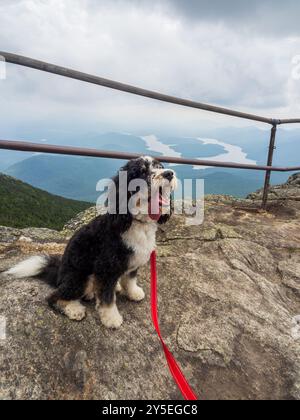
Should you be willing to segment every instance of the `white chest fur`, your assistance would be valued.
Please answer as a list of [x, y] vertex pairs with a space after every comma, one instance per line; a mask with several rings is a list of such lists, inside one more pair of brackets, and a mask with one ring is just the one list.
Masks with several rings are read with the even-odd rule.
[[155, 249], [156, 241], [156, 237], [157, 225], [155, 222], [151, 223], [142, 223], [134, 221], [130, 229], [123, 234], [122, 237], [127, 246], [131, 248], [134, 252], [130, 260], [129, 265], [129, 270], [131, 271], [135, 270], [144, 265], [149, 261], [151, 253]]

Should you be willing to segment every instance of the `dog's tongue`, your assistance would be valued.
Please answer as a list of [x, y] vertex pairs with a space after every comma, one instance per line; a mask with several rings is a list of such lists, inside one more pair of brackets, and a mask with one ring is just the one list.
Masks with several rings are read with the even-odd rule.
[[151, 219], [155, 221], [158, 221], [161, 215], [161, 203], [162, 205], [161, 197], [159, 193], [158, 193], [154, 195], [153, 195], [149, 201], [148, 208], [148, 214]]

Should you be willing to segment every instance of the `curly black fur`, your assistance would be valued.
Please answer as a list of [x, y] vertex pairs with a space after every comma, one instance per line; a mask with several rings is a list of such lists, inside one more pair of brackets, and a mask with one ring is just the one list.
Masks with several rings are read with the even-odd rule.
[[[62, 258], [56, 257], [49, 257], [48, 264], [39, 277], [56, 289], [54, 293], [49, 296], [48, 300], [49, 306], [54, 307], [58, 300], [68, 301], [80, 299], [84, 296], [89, 276], [93, 274], [96, 280], [96, 294], [102, 304], [111, 304], [114, 298], [115, 288], [119, 278], [129, 270], [129, 261], [134, 251], [126, 245], [121, 235], [129, 229], [133, 221], [133, 216], [128, 212], [124, 215], [119, 213], [118, 201], [119, 195], [119, 182], [118, 175], [112, 179], [117, 187], [117, 214], [106, 214], [98, 217], [78, 231], [69, 242]], [[136, 178], [144, 179], [150, 185], [151, 172], [149, 168], [150, 164], [146, 159], [136, 159], [127, 163], [121, 170], [127, 171], [128, 177], [127, 183]], [[163, 224], [169, 219], [169, 215], [162, 216], [157, 223]], [[163, 168], [159, 161], [153, 161], [151, 165], [157, 168]], [[127, 201], [132, 194], [128, 192]], [[136, 275], [136, 270], [132, 275]]]
[[61, 265], [62, 256], [60, 255], [54, 255], [52, 256], [47, 256], [47, 264], [44, 270], [39, 274], [38, 275], [39, 278], [45, 282], [50, 286], [56, 288], [58, 287], [58, 272]]
[[[80, 299], [84, 294], [88, 279], [90, 275], [94, 274], [96, 279], [99, 283], [100, 299], [102, 303], [110, 304], [113, 299], [113, 295], [116, 284], [118, 280], [128, 269], [128, 261], [133, 251], [126, 246], [121, 238], [121, 234], [129, 228], [132, 221], [132, 215], [117, 217], [114, 215], [107, 214], [98, 217], [89, 224], [80, 229], [73, 237], [70, 241], [63, 256], [59, 269], [56, 265], [57, 275], [57, 291], [49, 297], [48, 302], [52, 306], [56, 303], [58, 299], [67, 300], [73, 300]], [[44, 273], [48, 278], [49, 272], [49, 265]]]

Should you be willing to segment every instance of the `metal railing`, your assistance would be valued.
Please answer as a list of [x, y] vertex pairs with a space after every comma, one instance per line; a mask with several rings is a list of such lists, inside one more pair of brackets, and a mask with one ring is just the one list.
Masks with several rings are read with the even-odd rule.
[[[0, 56], [4, 57], [6, 62], [26, 67], [97, 85], [165, 102], [183, 106], [235, 117], [268, 124], [272, 126], [267, 164], [266, 166], [258, 165], [240, 164], [229, 162], [223, 162], [206, 160], [179, 158], [164, 156], [156, 158], [163, 162], [201, 166], [266, 171], [262, 207], [266, 209], [270, 184], [271, 172], [292, 172], [300, 170], [300, 166], [294, 167], [279, 167], [273, 166], [273, 158], [275, 147], [277, 128], [279, 125], [300, 123], [300, 119], [273, 119], [251, 114], [176, 97], [144, 89], [129, 85], [59, 66], [18, 55], [0, 51]], [[140, 154], [130, 153], [124, 153], [94, 149], [71, 147], [67, 147], [55, 145], [42, 145], [35, 143], [24, 142], [8, 140], [0, 140], [0, 149], [57, 154], [123, 159], [131, 159], [140, 156]]]

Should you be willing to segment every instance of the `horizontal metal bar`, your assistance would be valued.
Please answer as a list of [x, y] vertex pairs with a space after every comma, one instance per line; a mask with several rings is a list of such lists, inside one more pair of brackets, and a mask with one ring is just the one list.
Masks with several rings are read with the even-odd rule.
[[278, 124], [300, 124], [300, 119], [280, 119], [282, 120], [278, 120]]
[[[30, 152], [37, 152], [53, 154], [94, 157], [103, 158], [110, 158], [127, 160], [137, 158], [141, 156], [141, 153], [129, 153], [92, 149], [86, 148], [70, 147], [55, 145], [49, 145], [26, 142], [7, 140], [0, 140], [0, 149]], [[205, 160], [192, 159], [163, 156], [155, 156], [155, 158], [162, 162], [180, 164], [184, 164], [196, 166], [218, 167], [223, 168], [242, 169], [266, 171], [267, 170], [278, 172], [300, 171], [300, 166], [296, 167], [282, 167], [266, 166], [243, 164]]]
[[130, 85], [95, 76], [63, 67], [15, 54], [0, 51], [0, 56], [4, 57], [7, 62], [62, 76], [86, 82], [129, 93], [165, 102], [192, 108], [200, 109], [206, 111], [217, 113], [259, 122], [267, 123], [273, 125], [277, 125], [277, 120], [276, 120], [234, 110], [180, 98], [140, 88]]

